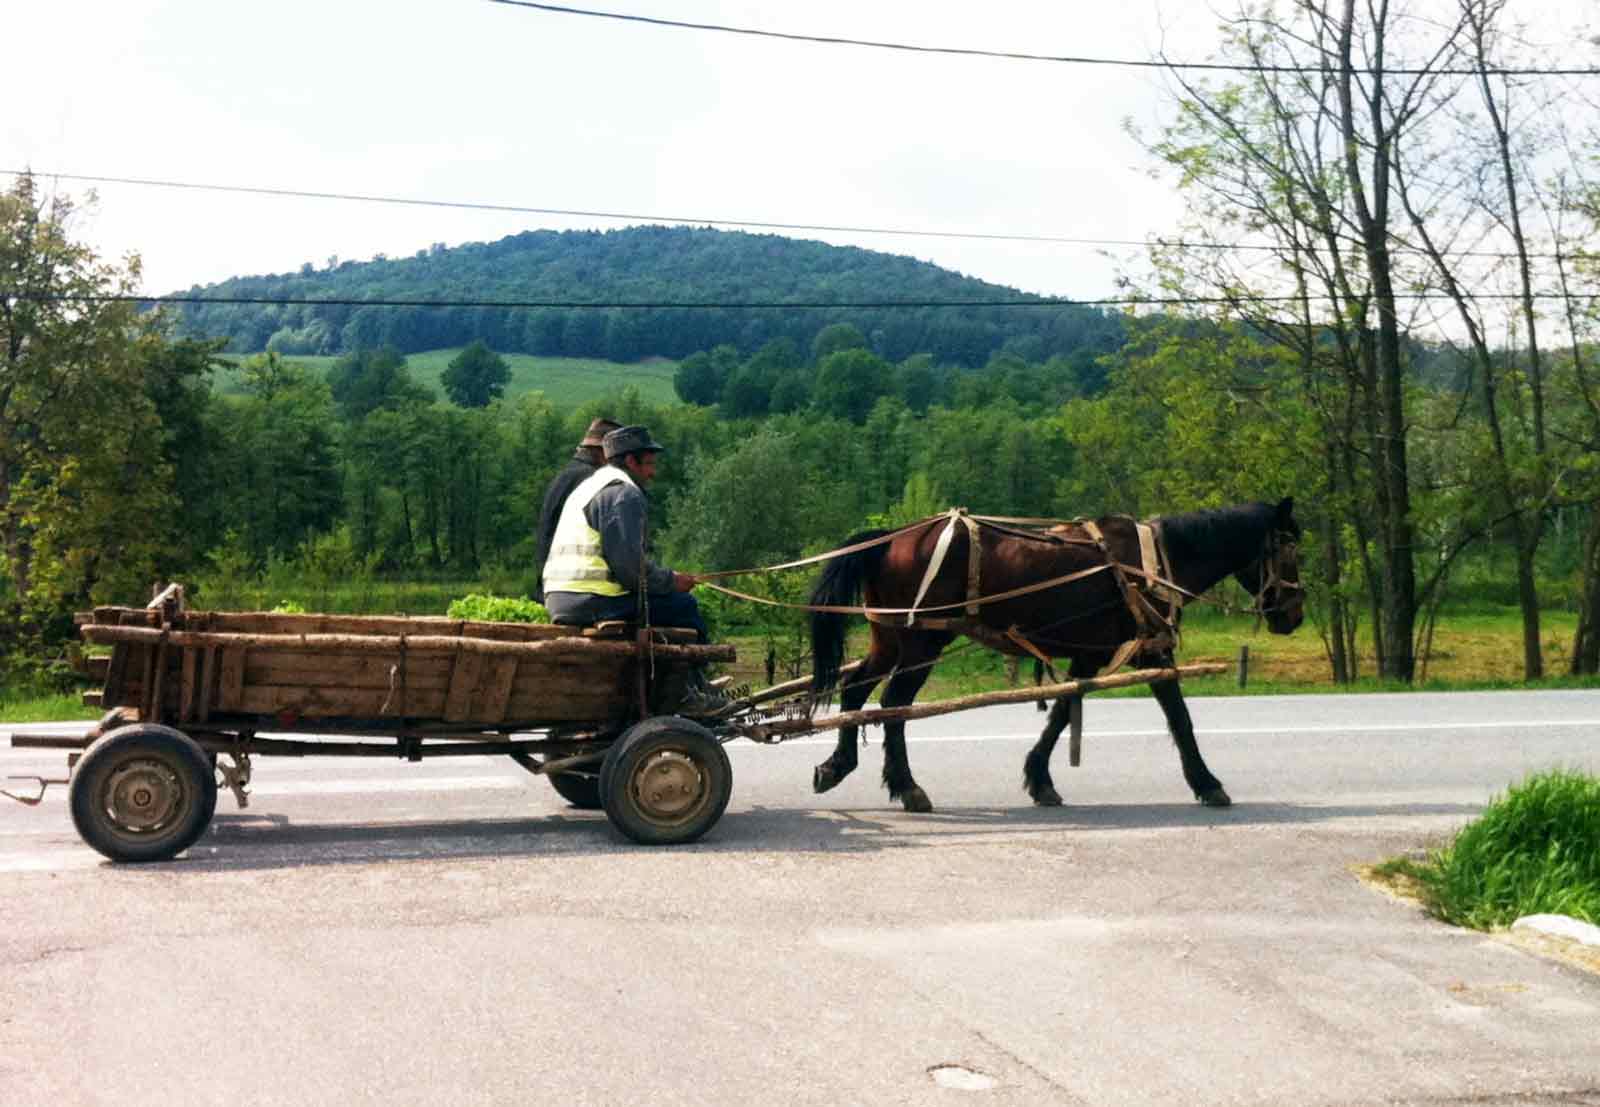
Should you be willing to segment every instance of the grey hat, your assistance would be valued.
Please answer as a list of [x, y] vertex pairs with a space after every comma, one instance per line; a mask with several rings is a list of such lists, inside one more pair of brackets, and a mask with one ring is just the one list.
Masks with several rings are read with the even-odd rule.
[[654, 441], [648, 429], [641, 425], [622, 427], [605, 435], [603, 443], [604, 453], [608, 462], [629, 454], [640, 452], [660, 452], [666, 448]]

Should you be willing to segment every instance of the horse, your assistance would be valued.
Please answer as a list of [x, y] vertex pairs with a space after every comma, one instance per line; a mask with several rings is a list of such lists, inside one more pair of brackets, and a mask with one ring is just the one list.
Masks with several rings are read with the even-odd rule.
[[[1254, 609], [1274, 634], [1290, 634], [1304, 619], [1297, 550], [1301, 534], [1290, 497], [1273, 504], [1258, 502], [1152, 519], [1141, 550], [1140, 524], [1127, 516], [1108, 516], [1033, 531], [954, 511], [896, 531], [866, 530], [845, 541], [846, 553], [827, 562], [810, 597], [814, 695], [826, 695], [840, 680], [849, 611], [864, 611], [871, 622], [870, 650], [839, 691], [840, 710], [858, 710], [885, 677], [882, 707], [912, 704], [941, 651], [960, 634], [1010, 655], [1067, 660], [1072, 679], [1091, 677], [1116, 661], [1169, 669], [1174, 664], [1175, 630], [1183, 599], [1201, 595], [1231, 575], [1254, 597]], [[1175, 678], [1150, 684], [1177, 748], [1185, 780], [1201, 804], [1222, 808], [1233, 801], [1201, 756], [1178, 682]], [[1080, 696], [1058, 698], [1041, 735], [1024, 760], [1023, 788], [1040, 807], [1062, 804], [1049, 773], [1050, 755]], [[885, 721], [883, 785], [910, 812], [930, 812], [933, 805], [912, 774], [907, 757], [903, 721]], [[820, 794], [836, 786], [857, 767], [857, 726], [843, 726], [833, 753], [814, 768], [813, 789]]]

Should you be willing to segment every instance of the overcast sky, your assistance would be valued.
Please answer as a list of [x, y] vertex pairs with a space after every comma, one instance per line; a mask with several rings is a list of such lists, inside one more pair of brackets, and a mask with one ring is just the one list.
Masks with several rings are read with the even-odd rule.
[[[12, 5], [6, 16], [7, 57], [0, 69], [0, 168], [639, 214], [663, 221], [738, 220], [1142, 240], [1177, 224], [1178, 199], [1122, 128], [1127, 117], [1149, 126], [1163, 117], [1162, 77], [1148, 70], [942, 56], [770, 40], [547, 13], [472, 0], [279, 0], [267, 5], [198, 0]], [[620, 227], [630, 222], [236, 195], [100, 184], [98, 205], [77, 232], [107, 255], [136, 250], [144, 259], [146, 291], [160, 294], [237, 275], [292, 270], [306, 262], [406, 255], [435, 242], [486, 241], [533, 228]], [[681, 20], [941, 46], [1144, 59], [1163, 47], [1170, 57], [1204, 60], [1215, 39], [1211, 6], [1190, 0], [986, 0], [985, 4], [844, 0], [781, 4], [743, 0], [592, 0], [592, 8]], [[969, 275], [1039, 293], [1090, 299], [1114, 294], [1115, 263], [1088, 245], [1001, 243], [796, 231], [785, 233], [912, 255]], [[1559, 0], [1574, 13], [1593, 10], [1595, 0]], [[76, 195], [90, 186], [65, 180], [59, 187]]]

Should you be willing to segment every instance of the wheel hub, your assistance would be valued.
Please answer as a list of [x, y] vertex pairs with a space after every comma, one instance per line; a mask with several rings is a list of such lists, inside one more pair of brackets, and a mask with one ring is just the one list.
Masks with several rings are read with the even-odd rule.
[[645, 761], [635, 775], [633, 783], [634, 796], [639, 808], [651, 818], [670, 821], [692, 812], [702, 801], [706, 789], [703, 776], [693, 760], [681, 751], [661, 750]]
[[108, 777], [103, 794], [107, 813], [118, 828], [131, 833], [146, 833], [161, 829], [171, 821], [183, 803], [183, 791], [177, 775], [166, 766], [155, 761], [141, 760], [131, 762], [119, 768]]

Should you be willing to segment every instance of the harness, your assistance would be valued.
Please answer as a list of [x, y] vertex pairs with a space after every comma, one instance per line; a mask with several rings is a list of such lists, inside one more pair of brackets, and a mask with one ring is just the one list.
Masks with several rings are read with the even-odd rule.
[[[1021, 650], [1049, 667], [1051, 657], [1015, 625], [1000, 630], [979, 621], [981, 607], [1074, 583], [1107, 571], [1113, 574], [1121, 600], [1136, 623], [1137, 633], [1118, 648], [1105, 672], [1114, 671], [1138, 653], [1176, 648], [1180, 613], [1188, 600], [1200, 598], [1171, 579], [1172, 564], [1159, 518], [1142, 522], [1132, 521], [1138, 541], [1139, 566], [1123, 563], [1114, 556], [1099, 525], [1092, 519], [1062, 520], [974, 515], [961, 507], [855, 544], [762, 569], [721, 571], [700, 577], [705, 585], [730, 596], [764, 605], [816, 613], [859, 615], [879, 625], [958, 633], [995, 648]], [[706, 579], [780, 570], [821, 562], [881, 545], [921, 528], [944, 522], [910, 607], [800, 604], [775, 600], [725, 587]], [[1093, 546], [1103, 558], [1099, 564], [997, 593], [982, 594], [982, 532], [986, 530], [1041, 542]], [[1259, 617], [1284, 608], [1286, 601], [1267, 604], [1268, 593], [1301, 592], [1299, 581], [1284, 581], [1278, 567], [1279, 553], [1294, 550], [1294, 541], [1270, 532], [1262, 555], [1263, 571], [1253, 607]], [[968, 550], [965, 599], [927, 606], [923, 601], [944, 568], [958, 526], [966, 530]], [[1080, 527], [1086, 539], [1066, 534], [1067, 526]], [[1052, 640], [1034, 628], [1032, 637], [1047, 642]], [[1050, 525], [1048, 532], [1017, 528]]]

